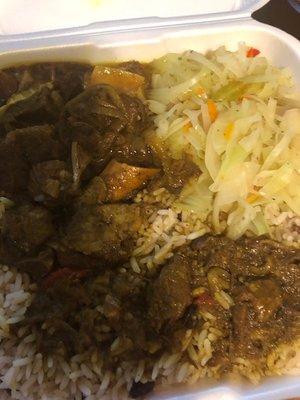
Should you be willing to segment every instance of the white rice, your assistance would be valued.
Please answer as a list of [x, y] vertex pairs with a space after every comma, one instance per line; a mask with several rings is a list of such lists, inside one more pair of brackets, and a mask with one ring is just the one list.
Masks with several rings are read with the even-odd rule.
[[[193, 364], [181, 353], [170, 354], [166, 353], [158, 360], [151, 365], [143, 360], [136, 364], [122, 363], [117, 371], [104, 371], [102, 367], [103, 362], [99, 353], [92, 349], [85, 353], [76, 355], [68, 362], [58, 357], [44, 357], [36, 351], [34, 333], [29, 334], [20, 341], [17, 336], [11, 333], [9, 338], [7, 331], [1, 336], [0, 363], [0, 400], [17, 399], [27, 400], [48, 399], [90, 399], [107, 398], [126, 399], [126, 391], [134, 381], [144, 381], [157, 379], [162, 384], [181, 383], [185, 382], [191, 384], [206, 376], [217, 376], [217, 372], [205, 366], [213, 354], [213, 342], [223, 335], [214, 325], [214, 317], [207, 313], [203, 316], [206, 321], [201, 331], [197, 333], [187, 332], [188, 345], [187, 352]], [[257, 382], [264, 375], [287, 373], [296, 374], [300, 372], [300, 362], [295, 355], [300, 353], [291, 353], [291, 348], [281, 344], [278, 349], [270, 354], [266, 361], [267, 368], [264, 372], [258, 365], [254, 366], [247, 360], [237, 359], [234, 370], [240, 374], [248, 376], [253, 382]], [[28, 285], [28, 278], [13, 269], [9, 271], [0, 268], [0, 275], [2, 284], [0, 288], [5, 300], [16, 301], [19, 306], [29, 305], [34, 293]], [[22, 305], [17, 296], [7, 296], [14, 293], [15, 288], [20, 285], [27, 296]], [[12, 312], [8, 306], [2, 313], [4, 320], [12, 319], [17, 311]], [[194, 368], [195, 362], [199, 368]]]
[[146, 268], [151, 270], [164, 262], [173, 255], [173, 250], [209, 232], [208, 226], [198, 217], [192, 212], [183, 212], [180, 209], [172, 207], [176, 198], [164, 188], [160, 188], [149, 194], [146, 189], [138, 194], [135, 199], [136, 203], [142, 202], [153, 204], [159, 204], [165, 207], [156, 211], [149, 217], [148, 224], [142, 227], [139, 233], [139, 238], [137, 242], [137, 246], [133, 252], [133, 256], [129, 262], [133, 270], [138, 273], [142, 271]]
[[[222, 332], [216, 327], [216, 318], [208, 312], [200, 312], [205, 322], [200, 331], [187, 330], [182, 352], [171, 353], [167, 352], [155, 361], [143, 360], [136, 362], [121, 362], [117, 370], [105, 370], [101, 350], [91, 349], [84, 353], [75, 355], [68, 362], [57, 356], [44, 356], [37, 351], [36, 334], [27, 327], [22, 327], [14, 334], [9, 326], [22, 320], [36, 289], [31, 283], [27, 275], [19, 273], [13, 268], [2, 266], [0, 270], [0, 394], [0, 400], [16, 399], [21, 400], [61, 400], [126, 399], [132, 382], [145, 382], [155, 379], [158, 387], [178, 383], [193, 384], [197, 381], [206, 377], [218, 378], [220, 366], [208, 367], [209, 360], [214, 356], [214, 343], [222, 337]], [[201, 220], [190, 213], [177, 210], [170, 207], [175, 198], [162, 187], [151, 194], [145, 190], [136, 197], [136, 202], [145, 201], [153, 204], [158, 203], [164, 207], [149, 216], [149, 223], [141, 229], [140, 236], [129, 265], [138, 275], [148, 269], [156, 268], [173, 254], [174, 249], [208, 232], [209, 228]], [[300, 363], [299, 356], [300, 342], [293, 345], [281, 345], [271, 353], [254, 364], [248, 360], [236, 359], [232, 373], [245, 376], [256, 384], [265, 375], [300, 374]], [[220, 291], [217, 295], [217, 300], [226, 310], [232, 306], [232, 299], [226, 292]], [[122, 345], [121, 338], [117, 338], [110, 347], [113, 352]], [[287, 219], [283, 215], [281, 223]]]

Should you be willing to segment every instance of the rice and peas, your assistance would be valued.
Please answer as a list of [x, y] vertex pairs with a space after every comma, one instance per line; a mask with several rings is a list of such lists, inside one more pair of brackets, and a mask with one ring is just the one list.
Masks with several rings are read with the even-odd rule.
[[[155, 129], [150, 134], [169, 148], [172, 157], [179, 158], [187, 152], [202, 171], [200, 177], [189, 182], [178, 198], [162, 187], [149, 193], [146, 189], [137, 194], [135, 201], [162, 205], [160, 209], [149, 216], [148, 223], [142, 228], [130, 261], [126, 267], [138, 274], [156, 268], [172, 256], [175, 249], [208, 232], [225, 233], [234, 240], [244, 234], [257, 235], [266, 234], [275, 239], [298, 246], [300, 241], [300, 100], [293, 91], [292, 79], [288, 70], [272, 67], [264, 57], [246, 57], [250, 49], [241, 44], [237, 52], [232, 53], [220, 48], [204, 56], [190, 51], [180, 55], [170, 54], [152, 63], [153, 73], [152, 89], [149, 95], [149, 106], [154, 115]], [[144, 383], [155, 380], [161, 385], [180, 383], [194, 384], [202, 378], [218, 378], [220, 366], [211, 367], [207, 365], [214, 352], [214, 342], [222, 337], [223, 332], [214, 326], [215, 316], [209, 313], [203, 313], [204, 324], [200, 331], [187, 330], [182, 352], [172, 354], [167, 352], [154, 361], [122, 362], [116, 370], [103, 369], [103, 357], [100, 350], [90, 349], [85, 353], [74, 355], [69, 362], [57, 356], [44, 356], [37, 351], [36, 334], [27, 327], [21, 327], [18, 332], [11, 333], [10, 326], [22, 320], [36, 289], [27, 276], [3, 265], [0, 271], [0, 335], [1, 339], [0, 370], [1, 378], [0, 391], [1, 399], [106, 399], [126, 398], [133, 381]], [[257, 384], [264, 375], [300, 374], [300, 342], [295, 340], [294, 344], [280, 345], [269, 354], [254, 362], [239, 358], [234, 361], [232, 375], [241, 375]], [[232, 299], [224, 292], [216, 299], [225, 310], [231, 307]], [[118, 337], [110, 346], [114, 351], [121, 343]]]

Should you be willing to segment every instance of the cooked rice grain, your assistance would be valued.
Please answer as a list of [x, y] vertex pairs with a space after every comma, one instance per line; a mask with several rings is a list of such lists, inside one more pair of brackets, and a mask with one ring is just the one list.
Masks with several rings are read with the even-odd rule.
[[[89, 349], [86, 353], [74, 355], [69, 362], [57, 356], [43, 357], [37, 350], [35, 333], [28, 327], [22, 327], [16, 332], [11, 331], [10, 325], [22, 319], [33, 298], [36, 287], [31, 284], [27, 275], [18, 273], [15, 269], [4, 266], [0, 268], [0, 338], [1, 342], [0, 353], [0, 400], [16, 399], [21, 400], [61, 400], [126, 399], [133, 381], [145, 382], [156, 379], [157, 386], [178, 383], [192, 384], [205, 377], [218, 378], [220, 366], [208, 367], [208, 363], [214, 353], [214, 342], [222, 337], [222, 333], [215, 325], [216, 318], [211, 313], [201, 313], [202, 318], [206, 321], [200, 331], [187, 330], [183, 343], [183, 350], [179, 353], [165, 353], [157, 360], [142, 360], [138, 362], [122, 362], [116, 370], [104, 370], [102, 354], [95, 349]], [[129, 264], [135, 273], [141, 274], [150, 268], [155, 268], [171, 256], [174, 249], [200, 236], [209, 231], [208, 227], [192, 213], [178, 211], [168, 206], [175, 200], [163, 187], [150, 194], [145, 190], [137, 195], [135, 202], [143, 201], [164, 206], [149, 216], [148, 224], [141, 229], [140, 236]], [[265, 358], [254, 364], [247, 360], [238, 359], [234, 364], [233, 373], [245, 376], [256, 384], [263, 376], [286, 374], [300, 374], [299, 343], [292, 345], [281, 345]], [[219, 303], [228, 309], [232, 304], [232, 300], [227, 293], [221, 291], [217, 295]], [[117, 338], [111, 347], [111, 351], [118, 352], [118, 347], [122, 345], [121, 338]]]

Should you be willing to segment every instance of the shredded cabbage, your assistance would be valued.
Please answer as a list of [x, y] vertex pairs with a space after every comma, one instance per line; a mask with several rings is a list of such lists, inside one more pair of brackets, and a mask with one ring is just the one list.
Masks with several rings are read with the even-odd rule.
[[[180, 195], [179, 199], [175, 205], [178, 206], [183, 210], [191, 210], [200, 215], [201, 215], [204, 221], [211, 211], [213, 198], [213, 193], [209, 189], [209, 185], [211, 181], [210, 177], [207, 173], [203, 173], [200, 177], [189, 182], [184, 188]], [[198, 201], [200, 197], [201, 201]]]
[[[205, 220], [210, 214], [214, 230], [218, 232], [226, 231], [227, 235], [235, 239], [246, 233], [258, 235], [270, 233], [270, 219], [265, 217], [269, 206], [275, 207], [280, 211], [289, 211], [300, 216], [300, 97], [293, 88], [293, 81], [289, 70], [273, 67], [264, 57], [246, 58], [248, 47], [241, 43], [237, 52], [229, 52], [223, 47], [204, 55], [191, 51], [178, 55], [171, 54], [153, 62], [152, 66], [154, 71], [153, 88], [150, 94], [149, 108], [155, 115], [155, 132], [174, 158], [181, 158], [184, 153], [189, 154], [203, 172], [199, 179], [189, 182], [180, 195], [177, 206], [194, 211]], [[217, 112], [217, 118], [212, 122], [209, 116], [207, 100], [214, 101]], [[227, 218], [224, 225], [224, 214]]]

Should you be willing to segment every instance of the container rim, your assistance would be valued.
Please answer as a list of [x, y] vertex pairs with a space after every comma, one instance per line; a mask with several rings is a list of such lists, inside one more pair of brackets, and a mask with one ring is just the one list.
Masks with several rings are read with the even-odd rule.
[[87, 25], [79, 26], [75, 27], [46, 30], [41, 30], [32, 32], [24, 33], [4, 34], [0, 35], [0, 43], [19, 42], [26, 42], [32, 40], [63, 37], [68, 36], [97, 33], [98, 34], [108, 34], [117, 32], [132, 31], [143, 29], [157, 29], [197, 23], [201, 24], [209, 22], [216, 22], [233, 21], [246, 19], [250, 19], [253, 12], [258, 10], [271, 0], [256, 0], [247, 6], [248, 0], [240, 0], [240, 5], [238, 10], [233, 12], [231, 11], [211, 13], [197, 15], [168, 17], [145, 17], [120, 20], [113, 20], [94, 22]]

